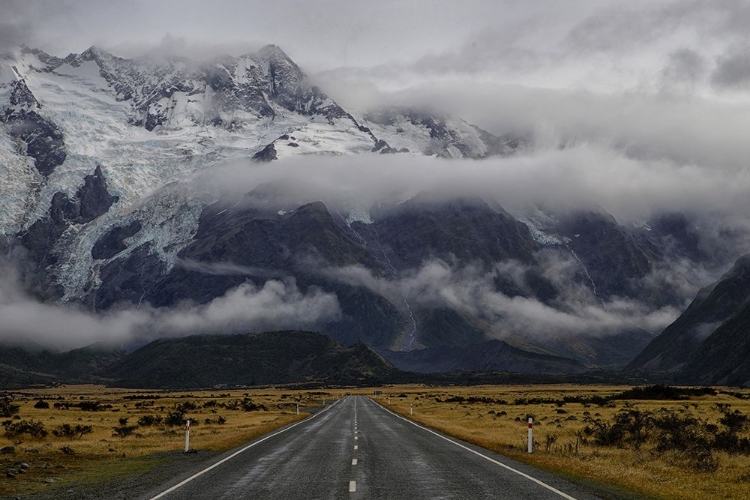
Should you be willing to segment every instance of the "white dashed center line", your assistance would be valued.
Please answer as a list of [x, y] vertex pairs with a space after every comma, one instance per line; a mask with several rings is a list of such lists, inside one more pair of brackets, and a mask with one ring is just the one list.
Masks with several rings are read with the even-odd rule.
[[356, 492], [356, 481], [353, 481], [353, 480], [349, 482], [349, 492]]
[[358, 462], [359, 461], [355, 458], [356, 459], [352, 459], [352, 466], [356, 466]]

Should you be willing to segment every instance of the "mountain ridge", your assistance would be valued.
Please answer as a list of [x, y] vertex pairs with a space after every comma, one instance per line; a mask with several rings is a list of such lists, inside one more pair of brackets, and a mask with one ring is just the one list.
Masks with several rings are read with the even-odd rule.
[[[524, 154], [531, 145], [521, 138], [503, 134], [497, 136], [457, 118], [406, 107], [390, 107], [355, 117], [312, 83], [299, 66], [275, 45], [255, 52], [209, 60], [120, 58], [96, 47], [60, 58], [27, 47], [0, 59], [0, 189], [4, 193], [0, 216], [3, 256], [25, 256], [20, 264], [8, 257], [8, 265], [18, 266], [27, 293], [52, 304], [71, 304], [93, 314], [144, 308], [156, 316], [172, 307], [201, 310], [235, 290], [259, 289], [276, 280], [301, 295], [323, 293], [333, 297], [341, 313], [309, 326], [348, 346], [362, 341], [377, 349], [468, 347], [499, 337], [515, 347], [571, 358], [588, 366], [620, 367], [636, 356], [652, 333], [638, 316], [681, 307], [685, 296], [670, 289], [677, 278], [694, 287], [700, 278], [686, 275], [682, 261], [700, 269], [717, 264], [710, 249], [721, 245], [688, 214], [656, 214], [651, 223], [632, 228], [595, 207], [553, 212], [537, 206], [511, 213], [497, 200], [476, 195], [456, 196], [408, 193], [397, 200], [363, 202], [356, 193], [345, 193], [346, 203], [291, 195], [282, 204], [272, 185], [230, 200], [207, 182], [221, 166], [236, 161], [252, 172], [266, 168], [255, 161], [286, 161], [293, 157], [371, 155], [377, 162], [389, 153], [405, 163], [421, 155], [479, 160], [494, 155]], [[233, 272], [208, 272], [218, 266]]]

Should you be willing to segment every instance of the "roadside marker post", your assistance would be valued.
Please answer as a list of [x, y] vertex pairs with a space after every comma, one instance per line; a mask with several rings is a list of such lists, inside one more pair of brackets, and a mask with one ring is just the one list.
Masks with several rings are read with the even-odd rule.
[[529, 416], [528, 421], [528, 453], [530, 454], [532, 453], [533, 445], [533, 418]]
[[297, 403], [296, 408], [296, 414], [299, 415], [299, 403]]
[[413, 404], [410, 404], [410, 415], [413, 415]]
[[189, 418], [186, 422], [185, 441], [185, 453], [188, 453], [190, 448], [189, 449], [190, 443], [190, 424], [191, 422]]

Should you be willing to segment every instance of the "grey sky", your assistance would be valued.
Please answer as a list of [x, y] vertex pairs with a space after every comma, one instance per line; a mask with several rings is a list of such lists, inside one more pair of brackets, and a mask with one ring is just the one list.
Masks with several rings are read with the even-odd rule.
[[96, 45], [123, 56], [134, 56], [158, 48], [167, 52], [205, 55], [227, 52], [237, 54], [271, 42], [280, 46], [311, 75], [319, 75], [322, 81], [344, 81], [351, 87], [368, 87], [387, 92], [450, 77], [549, 88], [583, 88], [597, 92], [687, 90], [695, 94], [737, 98], [748, 90], [747, 50], [750, 44], [750, 0], [634, 0], [627, 2], [608, 0], [525, 1], [521, 0], [382, 0], [377, 2], [354, 0], [250, 0], [4, 0], [0, 5], [0, 45], [22, 42], [60, 56]]

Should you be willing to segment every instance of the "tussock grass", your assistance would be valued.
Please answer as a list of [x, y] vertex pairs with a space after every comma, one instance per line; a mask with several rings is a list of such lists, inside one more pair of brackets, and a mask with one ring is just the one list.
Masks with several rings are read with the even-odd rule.
[[[611, 421], [615, 414], [629, 408], [657, 413], [663, 408], [674, 410], [679, 415], [691, 414], [708, 423], [718, 423], [722, 414], [716, 403], [731, 405], [731, 409], [750, 415], [750, 399], [741, 399], [736, 396], [750, 397], [749, 390], [720, 391], [718, 395], [693, 396], [685, 400], [615, 400], [601, 405], [589, 403], [560, 403], [565, 396], [589, 398], [596, 395], [605, 400], [610, 396], [622, 393], [632, 387], [602, 386], [548, 385], [544, 386], [499, 386], [432, 388], [410, 386], [392, 387], [375, 399], [394, 411], [434, 429], [530, 464], [606, 489], [612, 486], [638, 498], [671, 499], [729, 499], [750, 498], [750, 455], [713, 451], [719, 467], [713, 472], [698, 472], [683, 455], [677, 452], [658, 452], [652, 442], [647, 441], [637, 449], [628, 443], [620, 447], [600, 446], [582, 432], [588, 417]], [[534, 454], [526, 454], [528, 416], [534, 416]], [[527, 404], [523, 401], [536, 400], [561, 401]], [[414, 404], [414, 416], [409, 417], [410, 404]]]
[[[127, 438], [113, 437], [113, 428], [120, 426], [120, 418], [127, 418], [127, 426], [136, 425], [143, 416], [165, 416], [177, 406], [192, 403], [196, 408], [183, 414], [200, 423], [191, 426], [191, 448], [221, 452], [304, 417], [306, 408], [323, 406], [348, 393], [365, 394], [408, 418], [410, 404], [414, 404], [413, 420], [466, 441], [608, 491], [623, 492], [635, 498], [674, 499], [737, 499], [750, 497], [750, 456], [716, 451], [719, 467], [713, 472], [697, 472], [676, 452], [657, 452], [652, 442], [646, 441], [637, 451], [631, 444], [620, 447], [599, 446], [582, 433], [587, 417], [611, 421], [613, 416], [627, 408], [656, 412], [665, 407], [683, 415], [690, 413], [703, 421], [717, 423], [722, 414], [716, 403], [750, 414], [750, 390], [719, 390], [721, 394], [692, 396], [685, 400], [615, 400], [608, 403], [607, 398], [632, 388], [628, 386], [531, 385], [458, 387], [393, 386], [379, 389], [383, 395], [373, 396], [374, 389], [336, 389], [313, 391], [278, 389], [215, 390], [195, 392], [168, 392], [115, 389], [98, 386], [75, 386], [14, 392], [14, 404], [20, 405], [19, 419], [41, 421], [49, 434], [40, 440], [22, 434], [19, 444], [0, 433], [0, 447], [14, 445], [17, 453], [0, 456], [0, 498], [81, 483], [95, 483], [143, 473], [165, 461], [174, 459], [184, 447], [184, 427], [163, 425], [139, 426]], [[72, 438], [55, 437], [51, 431], [64, 423], [92, 427], [92, 433]], [[85, 411], [78, 407], [54, 408], [56, 402], [78, 403], [92, 400], [113, 407], [98, 411]], [[526, 453], [526, 418], [534, 416], [535, 451], [531, 456]], [[5, 477], [6, 469], [18, 470], [17, 462], [27, 462], [32, 468], [12, 480]], [[258, 408], [246, 412], [239, 403], [247, 399]], [[561, 401], [567, 396], [602, 403]], [[40, 398], [49, 403], [50, 408], [34, 408]], [[300, 416], [296, 415], [296, 401], [300, 401]], [[220, 416], [227, 420], [223, 425], [216, 422]], [[63, 447], [69, 447], [74, 454], [65, 454]]]
[[[93, 483], [141, 474], [171, 458], [164, 453], [184, 451], [184, 425], [165, 425], [165, 417], [177, 409], [185, 409], [183, 416], [191, 419], [190, 448], [201, 451], [222, 452], [308, 415], [306, 408], [322, 406], [326, 397], [329, 405], [335, 396], [329, 392], [256, 389], [229, 390], [223, 389], [195, 392], [167, 392], [107, 388], [103, 386], [86, 385], [12, 392], [13, 404], [20, 406], [16, 417], [0, 417], [0, 422], [38, 421], [42, 423], [47, 434], [44, 438], [35, 438], [27, 434], [8, 437], [0, 426], [0, 447], [13, 446], [16, 453], [0, 455], [0, 497], [31, 493], [72, 484]], [[91, 428], [90, 432], [74, 437], [55, 436], [52, 432], [64, 424]], [[135, 427], [126, 438], [113, 436], [115, 427]], [[150, 425], [138, 425], [144, 417], [161, 418], [161, 422]], [[79, 407], [90, 408], [93, 401], [103, 410], [88, 411]], [[24, 473], [20, 472], [22, 462], [30, 466]], [[300, 402], [300, 416], [296, 415], [296, 402]], [[16, 473], [15, 478], [5, 477], [10, 470]], [[44, 408], [39, 399], [49, 404], [49, 408]], [[226, 421], [219, 424], [220, 417]]]

